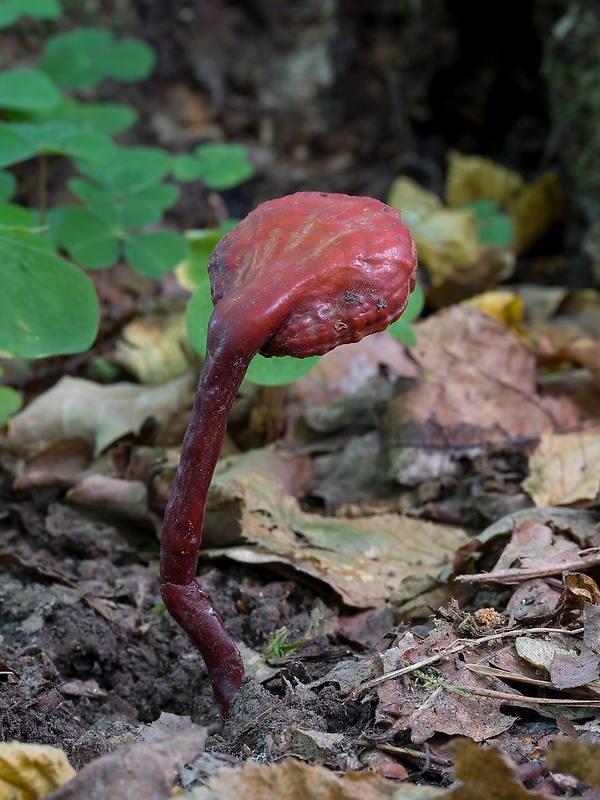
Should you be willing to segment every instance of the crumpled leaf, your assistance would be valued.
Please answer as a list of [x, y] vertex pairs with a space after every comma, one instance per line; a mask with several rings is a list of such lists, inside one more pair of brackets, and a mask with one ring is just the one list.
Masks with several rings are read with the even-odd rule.
[[462, 305], [467, 308], [475, 308], [502, 323], [508, 328], [515, 330], [519, 328], [523, 319], [524, 309], [523, 299], [519, 295], [514, 292], [506, 290], [491, 290], [463, 301]]
[[571, 505], [596, 502], [600, 491], [600, 426], [591, 426], [577, 432], [569, 433], [556, 433], [548, 431], [542, 433], [538, 445], [529, 460], [530, 475], [522, 482], [523, 489], [531, 496], [537, 507]]
[[305, 800], [312, 797], [321, 800], [396, 800], [432, 800], [446, 796], [446, 791], [437, 788], [414, 786], [399, 787], [397, 783], [366, 772], [352, 771], [340, 776], [322, 766], [312, 766], [295, 759], [287, 759], [275, 764], [259, 764], [248, 760], [241, 769], [223, 769], [214, 777], [209, 780], [210, 791], [202, 789], [191, 795], [196, 800], [238, 800], [242, 797], [246, 800]]
[[460, 458], [472, 458], [492, 442], [510, 443], [522, 437], [529, 437], [549, 427], [566, 427], [578, 422], [578, 413], [570, 401], [544, 398], [537, 393], [535, 359], [517, 336], [487, 315], [457, 305], [415, 324], [418, 342], [410, 353], [420, 369], [419, 379], [398, 381], [396, 395], [388, 404], [382, 415], [381, 430], [382, 449], [389, 477], [404, 485], [412, 486], [427, 478], [437, 480], [461, 473]]
[[84, 379], [65, 377], [9, 421], [7, 439], [10, 446], [17, 450], [32, 448], [38, 453], [51, 443], [67, 438], [80, 437], [92, 444], [96, 456], [111, 444], [127, 434], [139, 432], [147, 420], [153, 419], [162, 424], [191, 402], [195, 381], [193, 375], [187, 374], [163, 385], [147, 388], [132, 384], [122, 383], [105, 386]]
[[0, 746], [0, 798], [8, 800], [38, 800], [69, 781], [74, 777], [75, 771], [69, 763], [66, 755], [61, 749], [47, 745], [28, 744], [19, 742], [2, 742]]
[[208, 505], [213, 514], [220, 508], [228, 510], [228, 521], [236, 517], [230, 510], [237, 505], [241, 514], [239, 534], [245, 545], [205, 551], [210, 556], [225, 556], [244, 563], [265, 564], [285, 564], [310, 577], [327, 583], [339, 594], [347, 605], [358, 608], [377, 606], [392, 598], [397, 601], [408, 600], [439, 585], [437, 577], [444, 564], [468, 538], [466, 532], [457, 527], [442, 525], [394, 514], [387, 514], [349, 519], [324, 517], [302, 511], [296, 499], [288, 495], [280, 485], [250, 470], [246, 473], [233, 469], [220, 472], [213, 481], [209, 495]]
[[80, 800], [87, 797], [96, 800], [162, 800], [169, 797], [178, 771], [203, 752], [206, 735], [195, 726], [191, 731], [174, 735], [169, 738], [121, 747], [110, 753], [97, 759], [86, 766], [66, 785], [52, 794], [52, 800]]
[[403, 176], [393, 181], [387, 201], [391, 206], [402, 209], [403, 219], [410, 229], [416, 243], [420, 262], [426, 265], [431, 282], [435, 285], [440, 283], [453, 269], [470, 269], [479, 256], [482, 248], [477, 236], [474, 215], [470, 210], [446, 209], [441, 201], [435, 194], [424, 189], [414, 180]]

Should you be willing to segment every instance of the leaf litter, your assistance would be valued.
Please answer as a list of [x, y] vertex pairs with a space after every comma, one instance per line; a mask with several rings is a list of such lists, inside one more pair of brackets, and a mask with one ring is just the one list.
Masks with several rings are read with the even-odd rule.
[[[593, 408], [595, 298], [543, 297], [516, 289], [523, 306], [516, 316], [484, 302], [474, 308], [454, 306], [415, 324], [418, 346], [407, 352], [396, 341], [379, 348], [381, 354], [336, 355], [336, 366], [319, 365], [321, 385], [310, 374], [291, 389], [286, 442], [223, 458], [211, 490], [206, 542], [201, 561], [205, 585], [240, 643], [252, 677], [222, 731], [215, 728], [212, 703], [197, 655], [156, 605], [158, 597], [156, 530], [177, 457], [168, 446], [186, 419], [194, 381], [187, 375], [156, 387], [107, 387], [64, 380], [25, 409], [10, 425], [2, 459], [16, 495], [2, 510], [2, 641], [2, 716], [6, 738], [59, 745], [79, 772], [51, 797], [74, 797], [94, 786], [93, 797], [165, 797], [176, 782], [191, 797], [261, 796], [386, 797], [530, 797], [583, 792], [576, 780], [594, 785], [600, 735], [597, 725], [600, 591], [594, 580], [600, 544]], [[541, 335], [541, 319], [550, 331], [557, 314], [567, 311], [594, 345], [584, 350]], [[211, 726], [207, 741], [205, 727], [150, 734], [165, 709], [177, 723], [187, 717]], [[249, 420], [256, 393], [240, 397], [237, 419]], [[583, 370], [592, 380], [572, 392], [571, 373]], [[279, 630], [281, 647], [267, 650]], [[428, 785], [410, 785], [419, 775]]]

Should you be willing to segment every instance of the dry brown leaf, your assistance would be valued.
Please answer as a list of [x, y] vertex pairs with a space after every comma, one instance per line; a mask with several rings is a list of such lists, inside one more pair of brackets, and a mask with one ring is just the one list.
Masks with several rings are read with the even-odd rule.
[[206, 737], [203, 733], [195, 730], [188, 733], [176, 735], [166, 740], [121, 747], [113, 752], [95, 760], [85, 767], [65, 786], [53, 793], [47, 800], [81, 800], [86, 797], [98, 800], [163, 800], [169, 797], [177, 775], [177, 771], [202, 753]]
[[598, 497], [600, 490], [600, 426], [592, 426], [573, 433], [555, 433], [548, 431], [542, 433], [539, 443], [529, 460], [530, 473], [522, 485], [538, 507], [572, 505], [594, 502]]
[[58, 748], [47, 745], [39, 745], [16, 742], [0, 743], [0, 797], [4, 800], [37, 800], [45, 797], [51, 792], [71, 780], [75, 776], [75, 771], [68, 761], [66, 754]]
[[36, 399], [22, 411], [9, 420], [7, 438], [10, 447], [18, 451], [29, 449], [40, 452], [51, 443], [74, 437], [80, 437], [92, 444], [96, 455], [118, 439], [130, 433], [139, 433], [145, 422], [152, 418], [162, 425], [191, 402], [195, 383], [194, 376], [187, 374], [161, 386], [146, 388], [131, 384], [122, 383], [105, 386], [83, 379], [66, 377], [57, 382], [54, 387]]
[[120, 479], [102, 475], [91, 475], [85, 478], [68, 492], [65, 498], [68, 502], [104, 511], [141, 522], [150, 522], [151, 518], [148, 507], [148, 494], [146, 486], [140, 481]]
[[[445, 790], [415, 786], [399, 787], [397, 783], [372, 774], [354, 771], [340, 776], [320, 766], [310, 766], [292, 758], [273, 765], [258, 764], [248, 760], [242, 769], [225, 769], [209, 781], [213, 796], [226, 800], [306, 800], [314, 797], [323, 800], [402, 800], [432, 800], [446, 796]], [[208, 795], [199, 793], [193, 796], [200, 800]]]
[[447, 800], [518, 800], [544, 799], [547, 795], [527, 791], [518, 779], [516, 766], [507, 754], [496, 748], [480, 747], [468, 739], [463, 739], [452, 743], [451, 752], [455, 762], [455, 775], [460, 784], [447, 793]]
[[510, 443], [514, 440], [533, 437], [546, 428], [573, 425], [579, 418], [576, 408], [568, 401], [541, 398], [536, 392], [536, 361], [518, 337], [501, 324], [480, 312], [460, 307], [452, 307], [414, 325], [418, 344], [410, 351], [421, 372], [420, 379], [399, 383], [400, 392], [388, 405], [382, 419], [382, 449], [389, 465], [389, 476], [402, 484], [415, 485], [426, 478], [435, 478], [455, 474], [460, 468], [459, 460], [462, 456], [476, 453], [491, 442]]
[[571, 774], [584, 783], [600, 790], [600, 743], [589, 743], [577, 740], [561, 739], [556, 739], [552, 743], [546, 757], [548, 768], [553, 771]]
[[339, 594], [347, 605], [359, 608], [377, 606], [390, 599], [398, 602], [412, 598], [438, 585], [437, 577], [444, 564], [468, 538], [466, 532], [456, 527], [436, 524], [393, 514], [387, 514], [354, 519], [330, 518], [302, 511], [295, 498], [290, 496], [274, 481], [258, 475], [252, 468], [246, 474], [235, 470], [221, 472], [213, 482], [209, 496], [209, 506], [214, 514], [220, 507], [226, 511], [229, 519], [240, 517], [238, 536], [247, 544], [220, 550], [205, 551], [208, 556], [225, 556], [244, 563], [289, 565], [300, 573], [327, 583]]

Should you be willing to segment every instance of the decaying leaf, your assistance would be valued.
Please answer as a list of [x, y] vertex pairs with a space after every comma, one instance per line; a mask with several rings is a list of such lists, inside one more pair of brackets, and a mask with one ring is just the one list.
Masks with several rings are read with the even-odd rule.
[[388, 475], [402, 484], [412, 486], [427, 478], [438, 479], [460, 474], [461, 458], [471, 458], [491, 443], [509, 443], [533, 436], [547, 428], [567, 427], [578, 420], [578, 412], [570, 402], [540, 397], [536, 389], [536, 366], [534, 357], [517, 336], [500, 323], [477, 311], [460, 307], [452, 307], [414, 324], [418, 342], [411, 352], [421, 371], [419, 379], [398, 381], [397, 394], [388, 404], [382, 418], [382, 450], [388, 466]]
[[91, 443], [96, 455], [118, 439], [130, 433], [139, 433], [145, 422], [152, 418], [162, 425], [171, 417], [191, 402], [195, 381], [194, 376], [187, 374], [163, 385], [149, 388], [123, 383], [105, 386], [84, 379], [65, 377], [8, 422], [8, 441], [10, 446], [19, 451], [28, 449], [40, 452], [53, 442], [74, 437], [79, 437]]
[[596, 425], [584, 428], [577, 432], [567, 433], [542, 432], [538, 446], [529, 459], [530, 473], [522, 485], [538, 507], [557, 505], [573, 505], [597, 501], [600, 490], [600, 428]]
[[516, 766], [509, 756], [498, 748], [480, 747], [466, 738], [453, 743], [451, 749], [455, 764], [455, 775], [460, 784], [448, 792], [448, 800], [508, 800], [541, 800], [547, 795], [528, 791], [518, 779]]
[[8, 800], [37, 800], [45, 797], [51, 792], [71, 780], [75, 776], [75, 771], [68, 761], [65, 753], [58, 748], [47, 745], [39, 745], [16, 742], [0, 743], [0, 798]]
[[552, 742], [546, 758], [549, 769], [558, 772], [562, 772], [573, 775], [584, 783], [600, 790], [600, 744], [584, 742], [579, 740], [557, 739]]
[[349, 520], [309, 514], [301, 510], [296, 499], [288, 495], [277, 482], [261, 476], [250, 470], [245, 473], [234, 469], [222, 471], [214, 480], [209, 497], [209, 506], [214, 514], [219, 508], [226, 510], [230, 521], [239, 520], [238, 536], [245, 545], [205, 551], [208, 556], [225, 556], [245, 563], [264, 564], [282, 564], [293, 567], [297, 572], [327, 583], [339, 594], [347, 605], [358, 608], [377, 606], [392, 598], [398, 602], [412, 598], [438, 585], [437, 577], [444, 564], [468, 537], [459, 527], [440, 525], [395, 514], [386, 514]]
[[295, 759], [288, 759], [273, 765], [258, 764], [248, 760], [242, 769], [225, 769], [209, 781], [211, 793], [206, 793], [201, 790], [193, 795], [194, 800], [211, 800], [216, 797], [222, 800], [238, 800], [242, 797], [246, 800], [305, 800], [312, 797], [321, 800], [398, 800], [433, 800], [446, 794], [444, 790], [416, 786], [399, 788], [397, 783], [366, 772], [353, 771], [340, 776], [320, 766], [311, 766]]

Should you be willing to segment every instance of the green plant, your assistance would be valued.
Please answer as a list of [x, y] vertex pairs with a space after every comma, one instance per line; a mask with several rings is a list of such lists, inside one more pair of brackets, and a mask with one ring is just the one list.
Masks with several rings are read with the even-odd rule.
[[[114, 138], [136, 124], [137, 111], [124, 103], [82, 102], [75, 93], [96, 87], [106, 79], [134, 82], [145, 80], [154, 68], [155, 54], [145, 42], [115, 36], [110, 30], [95, 27], [47, 36], [36, 66], [0, 70], [0, 249], [4, 287], [0, 297], [0, 356], [30, 359], [81, 352], [93, 346], [99, 323], [99, 304], [92, 282], [82, 269], [102, 269], [122, 258], [139, 272], [154, 279], [166, 274], [188, 255], [188, 242], [182, 234], [160, 229], [164, 214], [178, 200], [179, 190], [170, 180], [202, 180], [211, 189], [229, 188], [251, 176], [252, 167], [242, 146], [212, 143], [201, 145], [192, 153], [172, 155], [160, 148], [120, 146]], [[0, 29], [26, 16], [56, 21], [62, 13], [58, 0], [4, 0], [0, 5]], [[48, 206], [49, 173], [59, 159], [70, 161], [72, 176], [67, 182], [69, 203]], [[7, 386], [0, 386], [0, 425], [17, 409], [17, 394]], [[38, 171], [26, 166], [28, 187], [18, 185], [11, 167], [36, 160]]]

